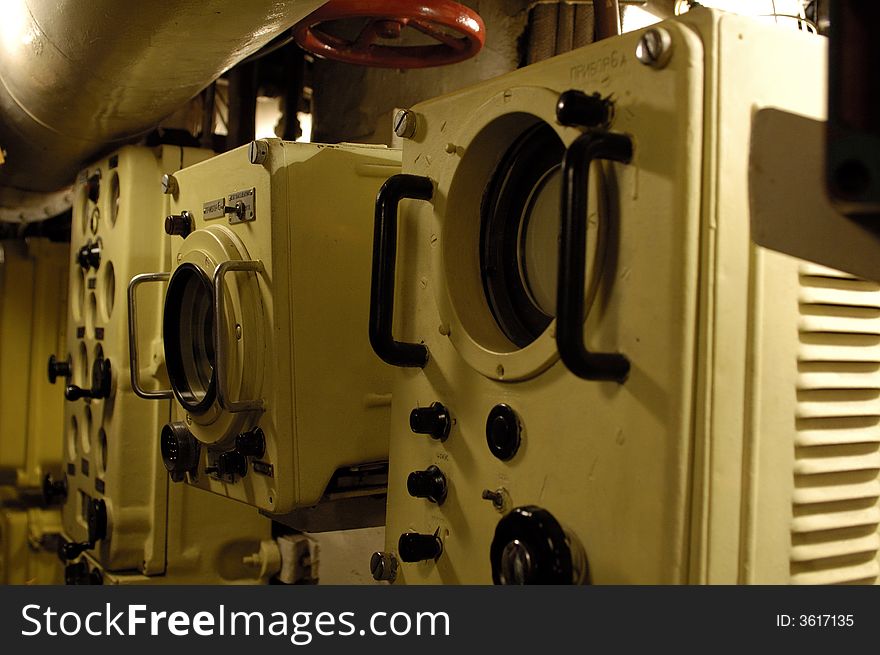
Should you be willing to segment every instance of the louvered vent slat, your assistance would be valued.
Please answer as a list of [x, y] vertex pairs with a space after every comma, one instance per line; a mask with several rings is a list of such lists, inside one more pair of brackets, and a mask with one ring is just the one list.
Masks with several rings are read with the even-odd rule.
[[798, 367], [793, 506], [790, 561], [792, 583], [798, 584], [876, 583], [880, 574], [880, 402], [880, 285], [810, 263], [800, 266]]

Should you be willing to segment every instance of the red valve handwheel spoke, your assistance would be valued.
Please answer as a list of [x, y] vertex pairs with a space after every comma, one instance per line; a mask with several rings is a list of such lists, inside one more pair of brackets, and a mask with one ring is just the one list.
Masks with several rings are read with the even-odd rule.
[[413, 28], [427, 35], [457, 51], [462, 50], [467, 47], [467, 40], [464, 38], [460, 38], [446, 33], [436, 27], [430, 22], [413, 20], [408, 22], [408, 26]]
[[[297, 41], [302, 48], [318, 56], [361, 65], [401, 68], [420, 68], [455, 63], [471, 57], [478, 53], [485, 41], [485, 27], [479, 15], [455, 0], [382, 0], [366, 3], [355, 0], [330, 0], [327, 4], [296, 25], [294, 31]], [[332, 35], [325, 25], [332, 21], [367, 18], [368, 22], [353, 41]], [[389, 45], [388, 41], [398, 38], [403, 27], [409, 27], [437, 41], [434, 45]]]

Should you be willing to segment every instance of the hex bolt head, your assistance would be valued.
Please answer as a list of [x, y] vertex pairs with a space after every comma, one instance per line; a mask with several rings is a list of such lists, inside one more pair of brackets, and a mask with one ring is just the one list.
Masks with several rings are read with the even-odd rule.
[[643, 64], [658, 69], [664, 67], [668, 62], [671, 55], [672, 38], [664, 28], [651, 28], [644, 33], [638, 43], [635, 54], [636, 58]]
[[396, 114], [394, 120], [394, 131], [397, 136], [401, 138], [410, 139], [415, 135], [418, 124], [418, 118], [416, 113], [407, 109], [401, 109]]
[[248, 156], [250, 163], [257, 165], [262, 165], [267, 161], [269, 152], [269, 145], [267, 141], [263, 140], [254, 140], [249, 147]]
[[170, 174], [164, 174], [161, 181], [163, 194], [168, 195], [177, 195], [179, 191], [179, 185], [175, 177]]

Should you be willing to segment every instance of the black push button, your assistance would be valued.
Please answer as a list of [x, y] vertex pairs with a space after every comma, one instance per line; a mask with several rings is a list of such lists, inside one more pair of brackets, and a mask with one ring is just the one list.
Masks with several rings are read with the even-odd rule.
[[515, 411], [509, 406], [505, 404], [498, 404], [490, 411], [486, 425], [486, 434], [488, 447], [494, 456], [503, 461], [511, 460], [518, 451], [521, 441], [521, 424]]

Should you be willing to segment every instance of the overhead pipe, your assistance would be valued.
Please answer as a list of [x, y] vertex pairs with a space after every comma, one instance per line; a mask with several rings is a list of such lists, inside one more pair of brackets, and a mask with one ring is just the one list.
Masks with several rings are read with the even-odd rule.
[[0, 186], [26, 191], [51, 192], [70, 184], [74, 173], [89, 161], [154, 128], [163, 119], [183, 105], [223, 73], [324, 4], [325, 0], [154, 0], [147, 2], [121, 2], [114, 0], [4, 0], [0, 9], [0, 146], [6, 158], [0, 167]]

